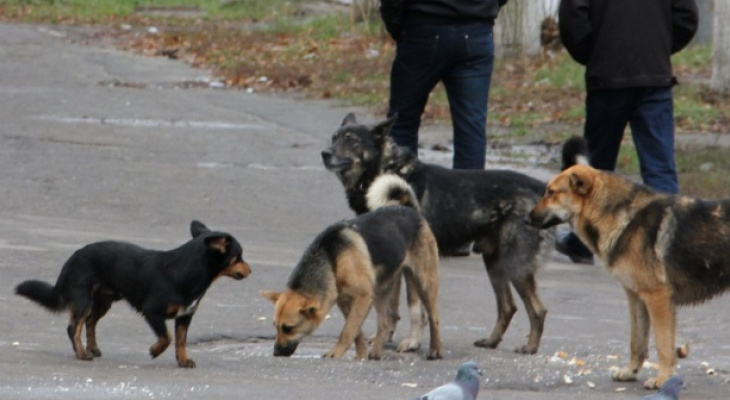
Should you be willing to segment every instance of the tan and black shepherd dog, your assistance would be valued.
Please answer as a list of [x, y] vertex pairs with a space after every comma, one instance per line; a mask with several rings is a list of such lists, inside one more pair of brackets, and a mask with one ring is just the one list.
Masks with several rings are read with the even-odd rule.
[[[290, 275], [286, 290], [282, 292], [261, 291], [262, 295], [275, 304], [274, 325], [276, 329], [274, 356], [292, 356], [303, 338], [312, 333], [336, 303], [346, 320], [337, 344], [322, 357], [342, 358], [354, 341], [357, 358], [381, 359], [384, 344], [393, 328], [391, 320], [394, 294], [403, 275], [420, 298], [427, 313], [430, 330], [430, 345], [427, 355], [428, 360], [442, 358], [442, 344], [437, 303], [438, 287], [438, 250], [436, 241], [427, 222], [413, 205], [417, 204], [408, 184], [394, 176], [388, 176], [396, 186], [373, 184], [374, 188], [384, 187], [389, 192], [372, 197], [383, 201], [374, 210], [349, 220], [333, 224], [316, 237]], [[372, 305], [377, 312], [377, 331], [368, 354], [366, 341], [361, 329]], [[403, 340], [420, 342], [420, 333], [423, 329], [420, 314], [421, 303], [417, 302], [410, 306], [418, 311], [412, 314], [412, 336]], [[404, 195], [403, 202], [411, 206], [391, 205], [394, 190]], [[404, 344], [401, 349], [410, 349], [412, 344]]]
[[577, 164], [564, 170], [549, 182], [544, 196], [531, 212], [529, 218], [533, 226], [544, 228], [567, 222], [584, 243], [601, 259], [609, 273], [622, 284], [628, 298], [631, 329], [631, 354], [629, 366], [614, 373], [613, 380], [624, 381], [636, 380], [648, 353], [650, 327], [653, 327], [659, 362], [658, 375], [645, 381], [644, 386], [648, 388], [660, 387], [673, 374], [676, 362], [675, 346], [676, 306], [702, 303], [725, 292], [730, 286], [730, 259], [727, 254], [730, 247], [730, 199], [710, 201], [659, 193], [609, 172], [600, 171], [586, 165]]

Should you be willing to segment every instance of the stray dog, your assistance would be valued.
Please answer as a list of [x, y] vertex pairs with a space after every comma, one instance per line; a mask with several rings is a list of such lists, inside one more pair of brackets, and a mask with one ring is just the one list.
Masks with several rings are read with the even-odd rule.
[[421, 162], [407, 149], [397, 146], [388, 135], [396, 116], [372, 126], [358, 124], [354, 115], [349, 113], [333, 136], [331, 146], [321, 153], [325, 167], [336, 175], [343, 184], [350, 207], [359, 215], [368, 211], [366, 194], [376, 177], [388, 173], [398, 175], [411, 185], [421, 210], [432, 230], [442, 251], [474, 242], [473, 251], [481, 254], [497, 300], [498, 318], [490, 336], [475, 342], [475, 346], [493, 348], [498, 346], [516, 310], [510, 286], [514, 286], [525, 305], [531, 326], [528, 342], [516, 348], [517, 352], [532, 354], [537, 352], [542, 334], [547, 311], [538, 295], [535, 274], [538, 268], [547, 261], [554, 245], [555, 236], [552, 230], [540, 231], [523, 222], [544, 191], [544, 183], [517, 172], [502, 170], [454, 170]]
[[578, 164], [564, 170], [550, 181], [544, 196], [531, 212], [529, 217], [533, 226], [545, 229], [566, 221], [579, 237], [603, 262], [609, 273], [622, 284], [628, 298], [631, 330], [631, 357], [627, 367], [614, 373], [613, 380], [624, 381], [635, 380], [648, 354], [650, 327], [654, 329], [659, 362], [658, 375], [645, 381], [644, 386], [651, 389], [660, 386], [673, 375], [676, 362], [675, 354], [676, 306], [702, 303], [725, 292], [730, 286], [730, 261], [726, 255], [730, 244], [730, 200], [708, 201], [681, 196], [662, 194], [611, 173], [597, 170], [586, 165]]
[[[346, 321], [337, 344], [322, 356], [341, 358], [355, 341], [356, 358], [366, 358], [367, 346], [361, 327], [373, 304], [377, 314], [377, 329], [368, 358], [381, 359], [384, 344], [391, 328], [392, 301], [402, 275], [419, 296], [427, 312], [430, 331], [430, 346], [427, 356], [428, 360], [442, 358], [442, 349], [437, 302], [438, 286], [438, 246], [430, 228], [417, 209], [413, 208], [415, 197], [407, 184], [403, 183], [400, 187], [392, 190], [404, 195], [402, 201], [395, 202], [411, 206], [387, 205], [392, 197], [389, 193], [371, 195], [374, 210], [349, 220], [333, 224], [316, 237], [291, 274], [285, 292], [261, 291], [262, 296], [275, 303], [274, 325], [277, 331], [273, 356], [292, 356], [303, 338], [311, 333], [318, 327], [333, 305], [337, 304]], [[391, 183], [373, 186], [378, 190], [391, 191]], [[421, 302], [415, 305], [420, 312]], [[416, 325], [413, 330], [423, 329]]]
[[[187, 356], [186, 347], [187, 332], [193, 315], [206, 291], [215, 279], [221, 276], [227, 276], [237, 280], [243, 279], [251, 273], [250, 267], [242, 258], [242, 249], [237, 240], [227, 233], [211, 231], [199, 221], [193, 221], [190, 228], [193, 239], [178, 248], [168, 251], [149, 250], [130, 243], [115, 241], [107, 241], [90, 244], [76, 251], [64, 264], [55, 286], [36, 280], [25, 281], [17, 286], [16, 293], [31, 299], [53, 312], [70, 311], [70, 319], [67, 331], [77, 359], [90, 360], [101, 355], [96, 339], [95, 331], [97, 323], [117, 300], [124, 299], [138, 312], [142, 314], [158, 338], [157, 342], [151, 346], [150, 353], [153, 358], [159, 356], [169, 345], [171, 341], [165, 320], [175, 318], [176, 359], [180, 367], [195, 368], [195, 362]], [[83, 348], [81, 333], [85, 324], [87, 343]]]

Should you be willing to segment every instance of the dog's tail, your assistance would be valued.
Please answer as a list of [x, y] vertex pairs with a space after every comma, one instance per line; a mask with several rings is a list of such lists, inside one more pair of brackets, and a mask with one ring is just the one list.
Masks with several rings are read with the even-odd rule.
[[561, 170], [564, 170], [574, 165], [578, 164], [589, 165], [588, 152], [588, 148], [586, 140], [584, 138], [577, 136], [573, 136], [564, 143], [562, 150], [562, 163]]
[[420, 210], [419, 204], [415, 193], [410, 185], [402, 178], [394, 174], [382, 174], [374, 180], [368, 189], [366, 196], [368, 209], [371, 211], [380, 207], [397, 205], [411, 207], [415, 209]]
[[28, 280], [19, 284], [16, 288], [15, 293], [38, 303], [49, 310], [54, 312], [58, 312], [64, 309], [66, 304], [60, 293], [55, 286], [50, 285], [49, 283], [37, 280]]

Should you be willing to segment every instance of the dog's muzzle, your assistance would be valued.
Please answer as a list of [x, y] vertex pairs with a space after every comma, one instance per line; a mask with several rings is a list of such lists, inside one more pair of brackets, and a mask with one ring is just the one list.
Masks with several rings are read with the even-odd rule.
[[554, 215], [546, 213], [535, 212], [533, 209], [525, 219], [526, 223], [536, 228], [541, 229], [546, 229], [565, 222], [558, 218]]
[[340, 172], [348, 170], [352, 166], [352, 161], [348, 159], [342, 159], [337, 157], [333, 154], [331, 149], [326, 149], [321, 152], [322, 160], [325, 167], [329, 170], [335, 172]]
[[296, 350], [298, 346], [299, 342], [290, 342], [285, 345], [279, 345], [277, 343], [274, 347], [274, 357], [290, 357]]
[[221, 273], [235, 280], [241, 280], [245, 278], [251, 274], [251, 269], [249, 265], [245, 262], [238, 262], [233, 264]]

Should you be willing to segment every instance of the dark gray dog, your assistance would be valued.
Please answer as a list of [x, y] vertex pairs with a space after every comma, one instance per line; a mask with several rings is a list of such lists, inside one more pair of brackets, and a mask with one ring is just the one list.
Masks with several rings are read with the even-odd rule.
[[441, 250], [455, 248], [473, 242], [473, 252], [481, 254], [497, 299], [498, 317], [491, 335], [474, 343], [477, 347], [497, 348], [516, 310], [510, 287], [511, 283], [525, 304], [531, 327], [528, 343], [516, 348], [516, 352], [534, 354], [538, 350], [547, 311], [538, 295], [535, 274], [540, 265], [545, 263], [553, 248], [555, 236], [553, 230], [539, 231], [524, 222], [527, 215], [543, 195], [546, 184], [523, 174], [504, 170], [454, 170], [420, 162], [410, 151], [397, 145], [387, 136], [394, 122], [395, 116], [372, 126], [357, 124], [354, 114], [348, 114], [333, 136], [331, 146], [321, 152], [325, 167], [336, 174], [344, 186], [350, 207], [358, 214], [367, 212], [366, 192], [376, 176], [387, 173], [395, 174], [407, 180], [415, 192], [423, 214], [431, 227]]

